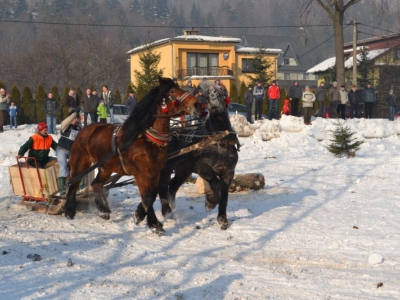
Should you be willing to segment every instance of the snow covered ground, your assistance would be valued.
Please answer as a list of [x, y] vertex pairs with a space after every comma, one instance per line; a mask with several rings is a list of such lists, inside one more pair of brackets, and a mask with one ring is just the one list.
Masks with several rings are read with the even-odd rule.
[[[400, 299], [400, 199], [397, 186], [400, 182], [400, 121], [390, 122], [386, 120], [348, 120], [347, 124], [365, 141], [354, 159], [335, 158], [326, 149], [334, 120], [313, 120], [313, 126], [305, 126], [300, 118], [286, 117], [279, 121], [262, 121], [247, 129], [252, 135], [240, 139], [242, 144], [236, 173], [259, 172], [265, 176], [266, 188], [256, 192], [230, 194], [228, 208], [229, 229], [221, 231], [216, 221], [216, 209], [208, 213], [204, 211], [204, 195], [197, 195], [193, 184], [185, 184], [179, 192], [173, 219], [165, 220], [161, 217], [159, 200], [155, 206], [158, 218], [165, 224], [166, 236], [159, 237], [149, 231], [144, 223], [136, 227], [131, 216], [140, 200], [137, 188], [133, 186], [110, 190], [109, 201], [113, 212], [109, 221], [100, 219], [95, 208], [90, 206], [88, 212], [80, 212], [73, 221], [61, 216], [49, 216], [32, 212], [17, 204], [19, 197], [14, 196], [10, 185], [7, 166], [15, 163], [15, 156], [19, 147], [34, 131], [34, 125], [26, 125], [0, 134], [0, 299], [265, 299]], [[238, 116], [231, 116], [235, 126], [242, 126]]]

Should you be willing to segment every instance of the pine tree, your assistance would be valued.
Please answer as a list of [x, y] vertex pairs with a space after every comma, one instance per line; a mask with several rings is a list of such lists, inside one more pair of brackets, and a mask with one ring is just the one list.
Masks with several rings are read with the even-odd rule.
[[29, 124], [30, 124], [34, 123], [35, 111], [35, 104], [33, 98], [31, 89], [28, 87], [24, 87], [22, 91], [22, 110], [23, 118], [22, 123]]
[[130, 11], [135, 14], [140, 15], [142, 10], [138, 0], [132, 0], [130, 6]]
[[23, 122], [22, 108], [21, 95], [17, 85], [14, 85], [11, 90], [10, 97], [10, 101], [14, 102], [17, 107], [18, 111], [17, 118], [17, 124], [22, 124]]
[[118, 88], [117, 87], [114, 91], [115, 100], [115, 104], [122, 104], [121, 99], [121, 95]]
[[203, 29], [204, 35], [215, 36], [217, 35], [215, 27], [216, 26], [212, 12], [208, 12], [206, 18], [206, 26], [210, 27], [209, 28], [205, 28]]
[[246, 105], [244, 98], [245, 93], [247, 88], [246, 89], [246, 85], [244, 81], [242, 81], [240, 85], [239, 99], [239, 103], [244, 104], [242, 105]]
[[139, 102], [146, 94], [146, 92], [141, 84], [139, 84], [135, 87], [136, 91], [136, 97], [138, 100]]
[[129, 97], [129, 92], [133, 90], [132, 83], [128, 83], [126, 87], [125, 92], [123, 99], [123, 103], [125, 103], [127, 98]]
[[253, 72], [251, 73], [257, 74], [254, 76], [247, 74], [244, 75], [250, 80], [254, 87], [255, 86], [257, 81], [259, 80], [264, 84], [270, 81], [273, 75], [271, 68], [273, 61], [265, 57], [265, 51], [262, 47], [261, 44], [257, 51], [257, 53], [254, 57], [253, 64]]
[[79, 100], [82, 99], [83, 93], [79, 85], [78, 88], [76, 90], [76, 96]]
[[344, 122], [338, 121], [336, 129], [332, 131], [333, 137], [330, 141], [332, 143], [326, 147], [330, 152], [334, 154], [335, 157], [342, 157], [344, 156], [351, 157], [355, 156], [355, 151], [359, 150], [362, 143], [363, 145], [363, 141], [360, 141], [353, 137], [355, 133], [346, 125], [344, 125]]
[[141, 71], [135, 70], [134, 71], [136, 79], [135, 88], [137, 90], [139, 89], [136, 87], [141, 85], [145, 93], [149, 92], [152, 88], [158, 85], [158, 76], [163, 77], [163, 69], [158, 69], [158, 65], [161, 59], [161, 54], [154, 51], [151, 43], [139, 56], [139, 64], [141, 68]]
[[201, 11], [199, 10], [198, 5], [197, 6], [195, 2], [192, 5], [190, 16], [189, 23], [192, 27], [197, 27], [202, 25]]
[[233, 102], [237, 102], [239, 101], [239, 97], [237, 89], [236, 84], [233, 82], [230, 87], [229, 95], [232, 101]]
[[69, 114], [68, 108], [65, 103], [66, 103], [66, 99], [67, 99], [70, 88], [69, 86], [65, 86], [61, 99], [60, 117], [59, 118], [60, 120], [64, 120], [68, 115], [68, 112]]
[[367, 83], [371, 81], [370, 72], [369, 72], [372, 68], [374, 64], [368, 57], [368, 52], [367, 48], [364, 47], [360, 55], [360, 59], [358, 59], [359, 64], [357, 68], [357, 81], [358, 85], [362, 87], [366, 87]]
[[44, 110], [43, 109], [43, 104], [46, 98], [46, 94], [43, 86], [40, 82], [37, 88], [37, 91], [35, 95], [35, 112], [36, 110], [35, 117], [35, 123], [44, 122], [46, 122], [46, 115]]

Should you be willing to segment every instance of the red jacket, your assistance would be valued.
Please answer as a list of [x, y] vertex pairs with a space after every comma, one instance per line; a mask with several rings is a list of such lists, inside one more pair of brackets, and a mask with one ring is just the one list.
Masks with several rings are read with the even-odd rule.
[[287, 99], [285, 100], [284, 101], [284, 105], [282, 111], [282, 116], [283, 114], [286, 115], [290, 115], [289, 100]]
[[280, 90], [278, 86], [274, 84], [268, 88], [268, 93], [267, 93], [269, 100], [276, 100], [280, 98]]

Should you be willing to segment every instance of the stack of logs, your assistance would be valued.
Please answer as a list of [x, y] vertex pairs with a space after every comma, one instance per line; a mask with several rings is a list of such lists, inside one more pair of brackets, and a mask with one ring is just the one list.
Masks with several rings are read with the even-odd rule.
[[[260, 173], [249, 173], [245, 174], [236, 174], [229, 188], [229, 192], [237, 192], [251, 190], [256, 190], [263, 189], [265, 185], [265, 181], [264, 176]], [[198, 194], [205, 194], [210, 192], [210, 187], [207, 181], [204, 180], [199, 176], [196, 181], [196, 186]]]

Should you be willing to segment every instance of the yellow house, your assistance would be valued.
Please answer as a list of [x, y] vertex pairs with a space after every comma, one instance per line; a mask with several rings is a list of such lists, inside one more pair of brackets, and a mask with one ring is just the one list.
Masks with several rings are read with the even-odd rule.
[[[151, 45], [153, 51], [161, 55], [161, 60], [158, 68], [164, 70], [164, 77], [178, 78], [181, 85], [185, 85], [189, 78], [196, 87], [204, 77], [213, 81], [218, 79], [226, 86], [228, 91], [234, 82], [238, 88], [242, 81], [247, 85], [250, 81], [246, 78], [245, 73], [252, 75], [253, 62], [258, 50], [257, 48], [245, 47], [237, 45], [241, 42], [241, 38], [204, 36], [200, 35], [198, 30], [185, 30], [184, 35], [175, 37], [158, 40], [148, 45], [142, 45], [131, 50], [127, 53], [130, 57], [130, 71], [131, 81], [135, 83], [136, 81], [134, 70], [141, 71], [139, 63], [139, 54]], [[265, 57], [273, 61], [271, 66], [273, 74], [277, 75], [277, 57], [283, 51], [280, 49], [263, 49]]]

